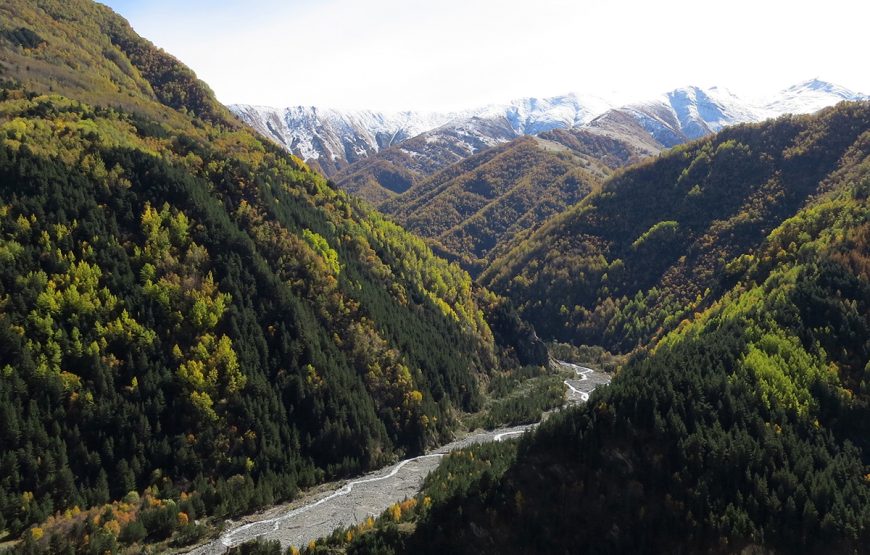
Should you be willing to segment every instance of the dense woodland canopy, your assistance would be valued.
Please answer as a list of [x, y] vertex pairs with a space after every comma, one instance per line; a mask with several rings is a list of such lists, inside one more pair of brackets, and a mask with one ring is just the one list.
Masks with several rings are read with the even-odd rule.
[[0, 6], [0, 373], [0, 532], [27, 538], [24, 549], [101, 551], [144, 540], [194, 541], [201, 532], [196, 518], [233, 515], [294, 495], [297, 489], [330, 477], [361, 471], [450, 438], [458, 413], [481, 407], [483, 384], [499, 366], [544, 361], [545, 355], [502, 300], [477, 288], [458, 266], [435, 257], [423, 242], [333, 188], [301, 162], [241, 127], [188, 68], [137, 35], [107, 7], [82, 0], [13, 0]]
[[[7, 0], [0, 9], [0, 530], [17, 539], [19, 552], [105, 553], [157, 542], [164, 548], [191, 544], [204, 534], [200, 519], [236, 515], [292, 495], [301, 487], [384, 463], [450, 437], [459, 413], [487, 406], [487, 422], [528, 421], [559, 400], [558, 379], [535, 368], [548, 356], [532, 330], [502, 298], [477, 286], [461, 268], [433, 255], [424, 242], [334, 188], [299, 161], [241, 127], [189, 70], [136, 34], [108, 8], [82, 0]], [[610, 387], [595, 392], [586, 406], [559, 413], [522, 442], [475, 447], [450, 456], [417, 497], [396, 504], [380, 518], [337, 533], [308, 551], [337, 553], [722, 552], [758, 547], [785, 553], [861, 552], [870, 540], [870, 105], [843, 104], [820, 114], [732, 128], [625, 171], [534, 233], [514, 232], [485, 211], [485, 190], [513, 191], [530, 202], [566, 175], [595, 190], [586, 170], [563, 166], [575, 156], [520, 147], [521, 156], [499, 161], [499, 150], [481, 154], [475, 180], [445, 173], [458, 206], [480, 215], [474, 231], [422, 209], [419, 220], [453, 234], [443, 248], [478, 265], [491, 251], [462, 238], [513, 234], [515, 240], [482, 275], [483, 282], [507, 294], [544, 337], [634, 353]], [[275, 552], [275, 545], [241, 547], [239, 553]], [[552, 206], [577, 200], [558, 188]]]
[[[870, 165], [865, 161], [859, 169], [840, 175], [835, 183], [843, 188], [774, 231], [735, 287], [701, 316], [665, 337], [652, 354], [629, 365], [612, 385], [586, 407], [546, 426], [524, 448], [507, 477], [487, 495], [496, 499], [490, 506], [468, 496], [469, 511], [486, 510], [477, 525], [491, 532], [481, 540], [466, 527], [464, 534], [452, 533], [446, 544], [504, 552], [523, 552], [530, 546], [549, 552], [571, 550], [570, 545], [599, 545], [603, 550], [654, 551], [735, 550], [752, 543], [785, 552], [850, 552], [863, 550], [870, 540], [870, 478], [867, 473], [870, 387], [870, 234]], [[454, 519], [438, 524], [444, 529], [462, 525]]]
[[[870, 237], [870, 125], [865, 119], [867, 106], [846, 105], [800, 122], [803, 131], [792, 145], [791, 156], [812, 155], [823, 160], [838, 136], [852, 143], [838, 168], [818, 187], [822, 192], [803, 208], [767, 233], [753, 254], [741, 256], [729, 269], [731, 284], [711, 304], [667, 334], [648, 352], [637, 353], [608, 387], [595, 391], [586, 405], [554, 416], [515, 449], [508, 444], [454, 455], [428, 481], [421, 494], [372, 522], [333, 535], [308, 549], [306, 553], [695, 553], [700, 552], [863, 553], [870, 544]], [[743, 139], [764, 137], [775, 125], [740, 129]], [[649, 235], [665, 237], [674, 225], [667, 223]], [[637, 183], [630, 170], [619, 183]], [[612, 195], [627, 185], [612, 184]], [[837, 134], [826, 133], [834, 121]]]
[[673, 149], [652, 160], [633, 167], [608, 180], [600, 193], [594, 194], [549, 221], [530, 237], [516, 241], [482, 273], [481, 283], [508, 297], [543, 338], [604, 346], [613, 352], [627, 352], [651, 344], [694, 312], [704, 308], [733, 285], [747, 259], [752, 256], [768, 233], [817, 195], [829, 189], [837, 172], [864, 162], [866, 131], [870, 125], [870, 105], [843, 104], [815, 116], [786, 116], [770, 122], [728, 128], [714, 136]]
[[603, 178], [611, 173], [611, 168], [592, 157], [570, 149], [559, 143], [530, 137], [523, 137], [507, 144], [487, 149], [451, 166], [416, 184], [407, 191], [379, 205], [379, 209], [413, 232], [428, 239], [435, 250], [449, 259], [456, 260], [473, 275], [479, 274], [506, 244], [536, 228], [548, 218], [563, 211], [599, 187]]

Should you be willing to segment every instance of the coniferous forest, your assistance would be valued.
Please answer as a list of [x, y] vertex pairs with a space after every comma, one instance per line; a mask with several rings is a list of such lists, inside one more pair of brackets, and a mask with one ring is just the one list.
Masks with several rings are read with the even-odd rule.
[[[243, 128], [184, 66], [140, 37], [106, 7], [84, 1], [18, 2], [0, 7], [3, 88], [0, 94], [0, 347], [0, 527], [14, 537], [24, 535], [49, 551], [90, 536], [88, 550], [115, 549], [115, 543], [197, 534], [193, 522], [200, 517], [236, 515], [294, 495], [299, 488], [380, 465], [402, 454], [414, 454], [451, 436], [457, 413], [481, 407], [481, 386], [488, 374], [517, 360], [517, 349], [495, 342], [523, 334], [506, 315], [491, 329], [486, 314], [506, 314], [502, 300], [479, 289], [461, 269], [433, 256], [424, 243], [332, 187], [301, 162]], [[124, 499], [116, 518], [93, 519], [82, 511]], [[32, 527], [54, 517], [57, 539]]]
[[[595, 392], [584, 406], [552, 417], [517, 446], [501, 445], [489, 452], [451, 456], [450, 477], [436, 473], [406, 511], [325, 539], [307, 552], [410, 553], [741, 552], [746, 549], [786, 553], [863, 553], [870, 540], [870, 477], [867, 457], [870, 392], [870, 167], [868, 107], [843, 105], [803, 122], [811, 131], [800, 138], [820, 141], [835, 136], [832, 125], [856, 130], [857, 138], [813, 201], [770, 231], [754, 252], [736, 258], [718, 297], [664, 335], [649, 351], [636, 351], [610, 386]], [[805, 145], [792, 156], [821, 155], [828, 148]], [[740, 129], [747, 137], [763, 133], [770, 127]], [[621, 179], [635, 178], [630, 170]]]
[[[552, 411], [536, 430], [516, 440], [464, 447], [445, 456], [418, 494], [303, 548], [306, 553], [767, 553], [863, 553], [870, 538], [870, 102], [843, 103], [815, 114], [735, 126], [627, 167], [637, 153], [602, 139], [568, 153], [551, 141], [527, 138], [482, 152], [436, 174], [384, 205], [428, 242], [332, 184], [299, 159], [242, 125], [186, 66], [142, 37], [108, 7], [86, 0], [6, 0], [0, 10], [0, 548], [19, 553], [131, 553], [181, 550], [215, 536], [222, 522], [292, 499], [308, 488], [384, 466], [453, 440], [459, 429], [533, 423], [564, 402], [563, 375], [546, 369], [552, 357], [581, 352], [582, 362], [615, 371], [614, 381], [577, 407]], [[233, 548], [236, 553], [281, 553], [287, 546], [262, 541]]]

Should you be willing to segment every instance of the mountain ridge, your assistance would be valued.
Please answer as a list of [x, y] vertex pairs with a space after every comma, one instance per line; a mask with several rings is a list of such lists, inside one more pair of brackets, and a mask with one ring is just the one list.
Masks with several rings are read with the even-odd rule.
[[[563, 302], [566, 290], [605, 298], [602, 309], [584, 313], [575, 321], [590, 322], [606, 335], [629, 335], [628, 349], [640, 344], [607, 387], [597, 387], [584, 405], [558, 412], [513, 446], [501, 444], [450, 455], [417, 496], [371, 525], [340, 529], [312, 547], [350, 553], [468, 554], [585, 553], [863, 553], [870, 540], [870, 262], [870, 102], [842, 103], [810, 116], [786, 116], [762, 123], [732, 126], [623, 171], [586, 199], [533, 234], [540, 248], [516, 259], [504, 282], [530, 295], [513, 300], [531, 311], [549, 302], [551, 327], [542, 334], [565, 333], [581, 341], [600, 342], [570, 325], [579, 307]], [[628, 298], [627, 319], [612, 311], [621, 294], [654, 283], [659, 293]], [[673, 303], [654, 304], [688, 284], [695, 285]], [[665, 268], [669, 263], [701, 271], [673, 272]]]
[[543, 221], [582, 199], [588, 193], [599, 188], [602, 181], [612, 173], [612, 169], [597, 158], [594, 143], [607, 143], [606, 149], [617, 150], [601, 136], [585, 141], [573, 135], [570, 141], [552, 131], [537, 137], [525, 136], [477, 153], [422, 180], [409, 190], [380, 204], [378, 208], [409, 230], [428, 239], [434, 250], [450, 260], [455, 260], [474, 276], [481, 272], [503, 246], [511, 243], [516, 237], [534, 229]]
[[860, 147], [862, 126], [870, 127], [870, 101], [838, 104], [813, 116], [786, 116], [765, 122], [730, 126], [715, 134], [677, 147], [623, 171], [603, 184], [602, 189], [547, 221], [531, 235], [513, 242], [482, 274], [480, 282], [509, 297], [542, 337], [604, 346], [612, 350], [629, 351], [646, 345], [655, 337], [674, 327], [714, 292], [735, 257], [752, 254], [763, 235], [822, 191], [827, 175], [835, 175], [839, 164], [850, 161], [852, 143]]
[[489, 375], [506, 365], [545, 361], [543, 346], [500, 298], [475, 285], [459, 267], [435, 256], [425, 243], [329, 183], [300, 160], [240, 123], [186, 66], [139, 35], [111, 9], [88, 0], [8, 0], [0, 6], [0, 476], [0, 532], [25, 552], [119, 552], [146, 541], [158, 550], [197, 542], [212, 524], [294, 496], [299, 488], [373, 467], [452, 437], [460, 413], [479, 410]]
[[[598, 187], [610, 173], [676, 147], [743, 123], [752, 123], [777, 111], [765, 104], [746, 105], [725, 89], [689, 87], [675, 90], [647, 102], [611, 109], [581, 126], [551, 129], [533, 137], [523, 136], [476, 153], [430, 173], [429, 166], [438, 168], [438, 164], [420, 165], [421, 157], [405, 156], [423, 136], [428, 139], [429, 133], [391, 147], [332, 176], [338, 186], [372, 203], [407, 228], [426, 238], [436, 251], [461, 265], [475, 277], [517, 240]], [[812, 109], [842, 97], [861, 96], [815, 79], [787, 89], [781, 104]], [[498, 151], [499, 164], [488, 163], [491, 151]], [[575, 175], [569, 178], [568, 166]], [[556, 165], [564, 168], [554, 173]]]
[[[564, 95], [543, 98], [525, 97], [502, 104], [490, 104], [473, 108], [447, 112], [410, 110], [391, 112], [372, 110], [344, 110], [325, 107], [296, 105], [280, 108], [261, 105], [231, 104], [229, 108], [252, 127], [291, 150], [298, 149], [298, 155], [306, 161], [319, 160], [323, 158], [351, 163], [366, 153], [372, 153], [446, 125], [460, 126], [476, 119], [503, 120], [516, 136], [534, 134], [556, 128], [569, 127], [584, 124], [612, 105], [597, 96], [569, 93]], [[349, 146], [365, 144], [362, 150], [355, 150]], [[341, 136], [343, 132], [352, 134], [352, 138]]]
[[[488, 147], [525, 135], [534, 135], [556, 129], [596, 127], [595, 120], [615, 111], [630, 115], [655, 138], [668, 147], [715, 132], [727, 125], [758, 121], [787, 113], [810, 113], [841, 100], [862, 100], [868, 96], [819, 79], [809, 79], [762, 99], [743, 99], [720, 87], [703, 88], [694, 86], [679, 88], [647, 100], [620, 105], [597, 96], [574, 93], [545, 98], [527, 97], [508, 102], [446, 113], [409, 111], [390, 113], [367, 110], [344, 110], [298, 106], [282, 108], [236, 104], [229, 107], [242, 120], [335, 179], [340, 185], [355, 173], [347, 168], [387, 150], [386, 161], [425, 176]], [[442, 152], [430, 145], [439, 143], [453, 154]], [[415, 161], [420, 157], [429, 159], [428, 164]], [[409, 159], [396, 163], [403, 153]], [[403, 142], [423, 138], [403, 147]], [[353, 192], [361, 187], [347, 186]]]

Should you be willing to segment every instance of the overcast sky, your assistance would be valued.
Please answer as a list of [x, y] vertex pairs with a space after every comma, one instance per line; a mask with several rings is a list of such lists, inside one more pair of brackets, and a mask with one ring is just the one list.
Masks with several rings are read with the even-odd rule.
[[135, 30], [194, 69], [215, 91], [221, 102], [282, 106], [303, 104], [342, 108], [405, 109], [458, 109], [529, 96], [548, 96], [577, 91], [628, 99], [643, 98], [684, 85], [721, 86], [743, 95], [763, 95], [815, 76], [861, 92], [870, 93], [870, 72], [867, 68], [867, 23], [870, 19], [870, 2], [860, 0], [790, 1], [768, 0], [692, 1], [504, 0], [104, 0], [131, 22]]

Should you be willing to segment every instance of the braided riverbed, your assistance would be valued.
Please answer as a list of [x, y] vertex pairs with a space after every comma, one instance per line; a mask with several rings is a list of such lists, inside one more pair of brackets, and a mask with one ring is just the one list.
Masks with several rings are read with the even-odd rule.
[[[246, 518], [241, 522], [229, 522], [227, 530], [216, 540], [189, 551], [193, 555], [208, 555], [224, 553], [230, 548], [256, 538], [279, 540], [284, 548], [291, 546], [302, 547], [312, 540], [328, 535], [336, 528], [358, 524], [370, 516], [378, 516], [392, 504], [414, 495], [418, 492], [426, 476], [435, 469], [445, 454], [478, 443], [483, 443], [517, 437], [538, 424], [530, 424], [487, 431], [479, 431], [443, 446], [427, 454], [403, 460], [390, 467], [369, 473], [353, 480], [324, 486], [304, 495], [292, 503], [279, 506]], [[559, 361], [558, 365], [565, 369], [573, 370], [578, 378], [564, 380], [567, 387], [566, 404], [587, 401], [590, 393], [600, 385], [609, 383], [610, 376], [589, 368]]]

